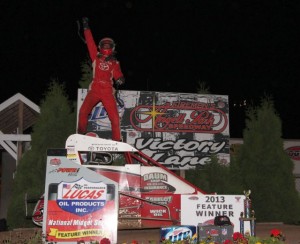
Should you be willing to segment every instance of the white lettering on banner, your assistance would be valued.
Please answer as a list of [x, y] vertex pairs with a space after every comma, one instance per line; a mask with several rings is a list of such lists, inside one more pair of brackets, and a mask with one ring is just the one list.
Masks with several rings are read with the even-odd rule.
[[190, 166], [203, 165], [207, 164], [211, 160], [209, 156], [181, 156], [177, 155], [169, 156], [169, 150], [192, 152], [196, 151], [203, 153], [217, 153], [221, 151], [226, 145], [225, 141], [221, 142], [205, 141], [189, 141], [186, 139], [180, 139], [176, 141], [164, 141], [163, 143], [161, 138], [151, 138], [147, 139], [143, 138], [137, 138], [135, 147], [139, 150], [145, 150], [145, 153], [156, 161], [160, 162], [166, 166], [177, 166], [181, 167]]
[[95, 226], [99, 226], [103, 225], [102, 220], [94, 220], [94, 224]]
[[145, 181], [150, 181], [157, 180], [162, 181], [160, 180], [167, 181], [168, 181], [167, 176], [166, 174], [157, 172], [153, 172], [155, 173], [151, 173], [143, 175], [144, 182]]
[[159, 153], [151, 152], [147, 151], [147, 155], [166, 166], [174, 165], [175, 166], [179, 166], [183, 167], [187, 165], [192, 166], [200, 165], [204, 165], [211, 161], [211, 158], [209, 157], [202, 157], [193, 156], [195, 157], [189, 156], [185, 156], [181, 157], [177, 155], [175, 156], [171, 156], [165, 159], [164, 159], [163, 163], [161, 159], [167, 154], [165, 153]]
[[94, 220], [94, 223], [93, 220], [81, 220], [77, 219], [63, 220], [54, 220], [50, 219], [49, 221], [48, 219], [48, 225], [53, 226], [83, 226], [85, 227], [95, 225], [100, 225], [101, 220]]
[[154, 215], [152, 216], [163, 216], [164, 213], [165, 215], [166, 211], [167, 210], [161, 209], [152, 209], [151, 208], [150, 213]]
[[52, 226], [54, 225], [58, 226], [58, 225], [62, 226], [66, 226], [73, 225], [73, 220], [51, 220], [51, 218], [48, 222], [48, 225]]
[[88, 213], [88, 210], [85, 208], [77, 208], [76, 207], [75, 212], [80, 213]]
[[190, 165], [190, 166], [203, 165], [207, 164], [211, 159], [208, 157], [203, 157], [203, 158], [187, 156], [183, 157], [177, 156], [172, 156], [168, 158], [162, 163], [165, 165], [183, 166]]
[[172, 197], [171, 196], [165, 197], [167, 196], [163, 197], [159, 197], [149, 196], [144, 199], [157, 203], [164, 204], [165, 204], [165, 205], [170, 203], [172, 201]]
[[74, 225], [86, 226], [84, 227], [88, 226], [91, 226], [93, 224], [92, 220], [85, 221], [83, 220], [74, 220]]
[[[156, 161], [160, 162], [166, 166], [175, 166], [180, 167], [201, 165], [205, 165], [212, 160], [209, 156], [183, 156], [175, 155], [169, 156], [168, 152], [170, 150], [192, 152], [211, 153], [217, 153], [221, 151], [226, 145], [226, 141], [220, 142], [215, 142], [207, 140], [203, 141], [199, 141], [183, 139], [180, 139], [176, 141], [162, 141], [162, 138], [148, 138], [150, 139], [142, 138], [137, 138], [135, 147], [139, 150], [145, 150], [145, 153]], [[166, 152], [160, 152], [164, 150]]]
[[146, 142], [146, 138], [137, 138], [136, 140], [135, 147], [139, 150], [147, 149], [154, 150], [170, 150], [172, 149], [176, 151], [182, 150], [189, 151], [195, 151], [207, 153], [216, 153], [220, 151], [225, 147], [226, 143], [225, 141], [221, 142], [215, 142], [206, 140], [204, 141], [189, 141], [186, 139], [180, 139], [176, 141], [168, 141], [162, 142], [162, 138], [149, 138]]
[[90, 206], [94, 207], [99, 206], [104, 206], [105, 203], [104, 202], [94, 201], [90, 201], [86, 202], [71, 202], [71, 206]]

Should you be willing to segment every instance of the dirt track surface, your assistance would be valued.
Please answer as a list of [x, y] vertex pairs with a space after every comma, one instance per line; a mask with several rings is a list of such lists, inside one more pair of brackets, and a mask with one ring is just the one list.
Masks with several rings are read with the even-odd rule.
[[[262, 238], [270, 236], [270, 231], [275, 228], [282, 231], [286, 238], [285, 244], [300, 244], [300, 226], [290, 225], [286, 225], [278, 223], [258, 223], [256, 226], [256, 235]], [[159, 243], [160, 237], [160, 229], [146, 229], [142, 230], [122, 230], [118, 232], [118, 243], [125, 243], [130, 244], [134, 240], [138, 241], [139, 244], [147, 244], [151, 241], [155, 241], [155, 243]]]

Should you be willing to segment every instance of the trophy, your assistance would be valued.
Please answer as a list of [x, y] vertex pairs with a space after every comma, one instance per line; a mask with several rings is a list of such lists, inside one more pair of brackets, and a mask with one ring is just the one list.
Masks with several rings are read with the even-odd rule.
[[246, 198], [244, 200], [244, 212], [241, 212], [239, 220], [240, 220], [240, 233], [244, 233], [244, 221], [249, 221], [250, 223], [250, 228], [251, 236], [255, 236], [255, 231], [256, 233], [255, 226], [255, 222], [256, 218], [254, 217], [255, 213], [254, 210], [250, 210], [252, 209], [252, 202], [250, 198], [251, 190], [247, 190], [249, 191], [244, 191], [244, 194]]
[[247, 190], [249, 191], [244, 191], [244, 195], [247, 197], [244, 199], [244, 217], [246, 218], [250, 218], [251, 216], [252, 201], [251, 200], [249, 196], [250, 196], [251, 192], [251, 190]]

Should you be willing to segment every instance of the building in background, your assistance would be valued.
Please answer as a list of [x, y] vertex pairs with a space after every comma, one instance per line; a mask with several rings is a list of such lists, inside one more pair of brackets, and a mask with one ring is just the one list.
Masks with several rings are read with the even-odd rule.
[[0, 170], [1, 174], [0, 181], [0, 219], [7, 218], [7, 211], [12, 192], [13, 178], [18, 163], [21, 158], [23, 153], [30, 144], [31, 139], [31, 135], [26, 133], [36, 121], [40, 112], [40, 108], [35, 104], [18, 92], [17, 94], [8, 99], [0, 104]]

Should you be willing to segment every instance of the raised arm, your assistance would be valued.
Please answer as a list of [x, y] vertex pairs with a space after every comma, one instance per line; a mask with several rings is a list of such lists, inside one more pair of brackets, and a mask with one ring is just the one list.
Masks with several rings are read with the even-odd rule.
[[85, 38], [89, 53], [91, 60], [94, 61], [97, 55], [97, 47], [94, 40], [93, 36], [88, 23], [88, 18], [84, 17], [82, 20], [84, 30], [84, 34]]

